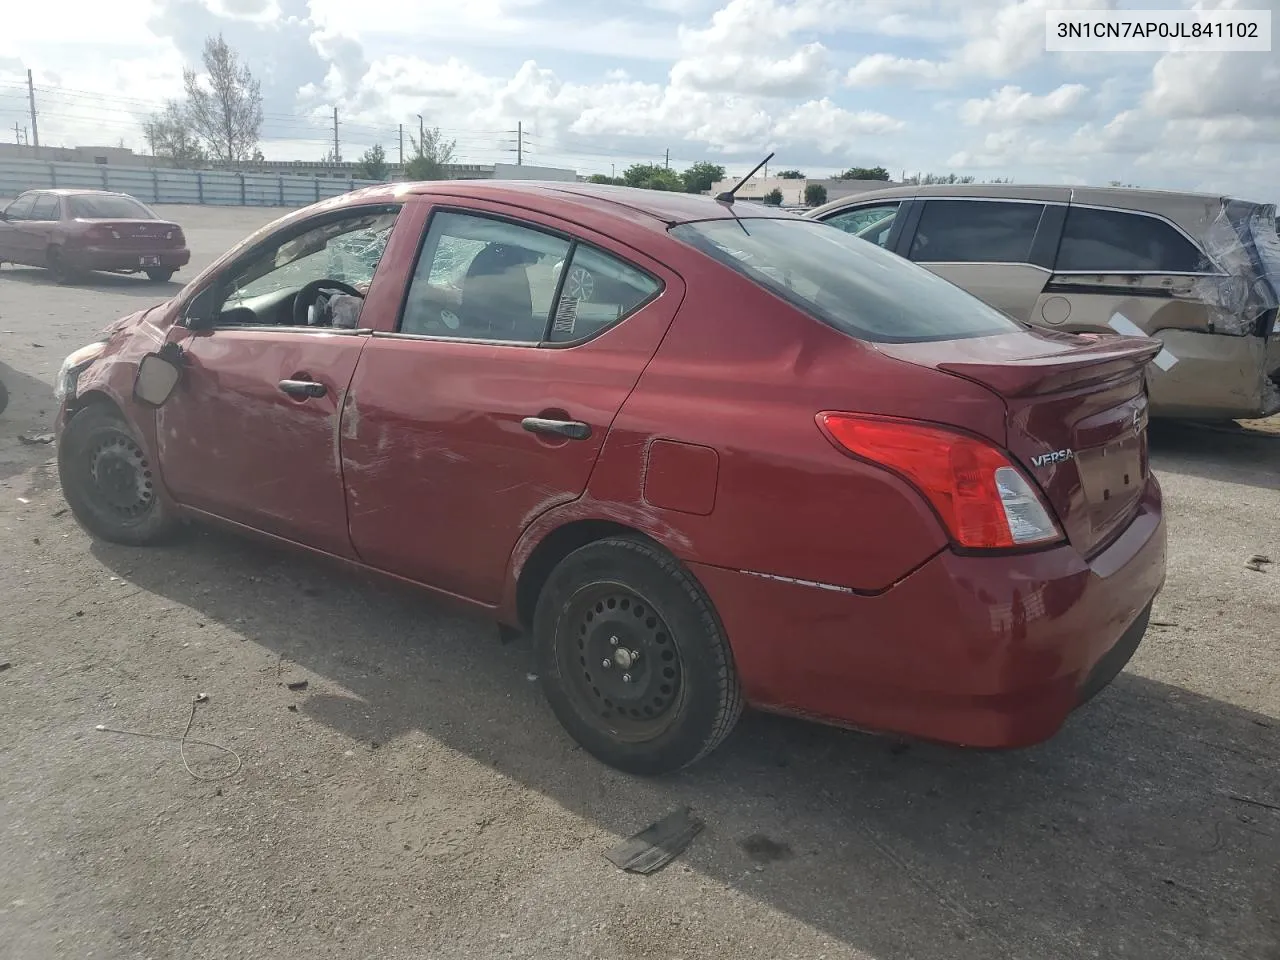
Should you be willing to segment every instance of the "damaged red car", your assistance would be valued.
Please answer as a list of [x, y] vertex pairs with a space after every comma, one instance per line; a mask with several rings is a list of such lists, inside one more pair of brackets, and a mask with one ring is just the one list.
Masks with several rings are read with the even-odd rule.
[[744, 705], [898, 735], [979, 747], [1014, 747], [1043, 741], [1126, 664], [1142, 637], [1166, 568], [1160, 488], [1148, 465], [1145, 367], [1160, 345], [1142, 338], [1086, 337], [1030, 329], [914, 264], [830, 227], [757, 205], [638, 190], [570, 184], [443, 182], [368, 188], [288, 215], [232, 249], [171, 300], [115, 323], [103, 340], [69, 357], [60, 375], [59, 468], [63, 491], [78, 520], [97, 537], [136, 545], [159, 541], [186, 519], [215, 522], [419, 584], [533, 636], [547, 700], [570, 735], [602, 761], [639, 774], [670, 771], [700, 759], [728, 736]]

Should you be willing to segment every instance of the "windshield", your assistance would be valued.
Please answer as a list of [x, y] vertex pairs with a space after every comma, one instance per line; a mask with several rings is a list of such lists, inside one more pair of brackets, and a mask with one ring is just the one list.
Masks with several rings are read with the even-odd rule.
[[70, 217], [78, 219], [155, 219], [154, 214], [139, 202], [124, 196], [96, 195], [73, 195], [68, 198]]
[[674, 236], [739, 272], [822, 321], [854, 337], [871, 341], [904, 342], [956, 339], [991, 335], [1023, 329], [1020, 324], [954, 285], [904, 259], [832, 226], [807, 220], [765, 219], [730, 219], [684, 224], [671, 229]]

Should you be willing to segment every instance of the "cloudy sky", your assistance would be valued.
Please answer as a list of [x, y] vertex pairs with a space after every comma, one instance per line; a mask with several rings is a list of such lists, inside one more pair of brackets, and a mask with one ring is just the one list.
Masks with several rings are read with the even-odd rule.
[[1043, 11], [1050, 8], [1133, 9], [1188, 7], [1270, 9], [1279, 25], [1280, 0], [1125, 0], [610, 0], [111, 0], [14, 1], [7, 6], [0, 42], [0, 138], [13, 141], [13, 124], [26, 125], [25, 70], [34, 70], [43, 144], [118, 143], [144, 149], [139, 122], [167, 98], [180, 95], [182, 67], [197, 64], [204, 37], [221, 32], [260, 79], [265, 100], [264, 152], [281, 159], [319, 159], [332, 143], [332, 109], [337, 106], [345, 160], [378, 141], [395, 157], [399, 124], [416, 127], [418, 113], [456, 139], [458, 159], [480, 162], [509, 159], [517, 120], [527, 133], [527, 162], [574, 166], [582, 173], [609, 172], [636, 160], [661, 161], [669, 149], [673, 167], [708, 158], [741, 173], [770, 149], [779, 151], [775, 163], [815, 175], [853, 165], [884, 165], [894, 172], [949, 172], [1057, 183], [1127, 183], [1227, 191], [1280, 202], [1280, 53], [1046, 54]]

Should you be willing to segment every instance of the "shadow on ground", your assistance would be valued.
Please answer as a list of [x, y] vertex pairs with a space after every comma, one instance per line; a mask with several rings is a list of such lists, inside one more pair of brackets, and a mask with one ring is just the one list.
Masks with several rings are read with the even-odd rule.
[[47, 434], [56, 407], [52, 384], [19, 372], [7, 363], [0, 361], [0, 380], [8, 394], [8, 402], [4, 410], [0, 412], [0, 480], [6, 480], [27, 470], [35, 464], [54, 455], [53, 444], [26, 444], [18, 438]]
[[1280, 431], [1274, 419], [1260, 422], [1269, 429], [1234, 424], [1210, 425], [1153, 420], [1150, 427], [1152, 465], [1157, 474], [1165, 470], [1201, 477], [1206, 480], [1227, 482], [1271, 489], [1280, 489]]
[[165, 282], [152, 281], [144, 274], [122, 274], [94, 272], [82, 276], [67, 284], [58, 284], [46, 269], [7, 265], [0, 269], [0, 281], [24, 284], [33, 287], [54, 287], [70, 290], [83, 290], [126, 295], [136, 294], [140, 298], [152, 303], [172, 297], [186, 282], [179, 277]]
[[[1012, 753], [966, 752], [890, 741], [779, 718], [749, 715], [721, 750], [688, 772], [658, 780], [633, 779], [597, 764], [563, 735], [531, 681], [528, 641], [501, 647], [491, 625], [438, 610], [417, 593], [354, 578], [344, 570], [213, 532], [199, 532], [175, 547], [147, 552], [97, 544], [98, 558], [128, 580], [193, 609], [341, 687], [340, 694], [314, 688], [299, 709], [355, 740], [385, 743], [418, 729], [619, 835], [627, 835], [678, 804], [691, 803], [708, 827], [683, 857], [694, 868], [882, 960], [1007, 956], [1280, 958], [1280, 812], [1245, 801], [1280, 803], [1280, 722], [1130, 673], [1073, 718], [1061, 734], [1043, 747]], [[954, 949], [938, 955], [939, 938], [954, 938]]]

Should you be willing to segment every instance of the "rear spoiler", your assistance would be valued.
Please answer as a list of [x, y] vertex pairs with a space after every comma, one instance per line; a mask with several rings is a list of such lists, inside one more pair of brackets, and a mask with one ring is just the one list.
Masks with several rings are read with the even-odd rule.
[[1074, 339], [1087, 341], [1073, 349], [1026, 358], [1000, 360], [995, 362], [969, 361], [942, 362], [937, 366], [941, 370], [985, 385], [1008, 397], [1034, 396], [1107, 381], [1146, 366], [1164, 347], [1159, 341], [1146, 338], [1093, 334], [1077, 334]]

